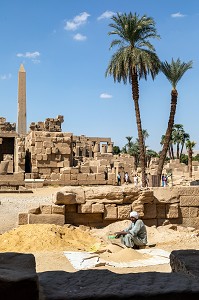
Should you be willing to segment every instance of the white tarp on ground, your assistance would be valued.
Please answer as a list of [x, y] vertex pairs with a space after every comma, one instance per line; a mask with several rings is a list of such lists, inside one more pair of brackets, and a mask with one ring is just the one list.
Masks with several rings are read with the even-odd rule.
[[150, 255], [151, 257], [147, 259], [143, 259], [135, 260], [127, 262], [115, 262], [107, 260], [101, 259], [98, 254], [89, 252], [75, 252], [65, 251], [64, 254], [76, 270], [87, 269], [102, 265], [106, 265], [113, 266], [119, 268], [135, 267], [150, 266], [154, 265], [167, 264], [170, 262], [169, 257], [170, 253], [166, 251], [159, 249], [140, 249], [142, 250], [138, 250], [140, 254], [141, 253]]

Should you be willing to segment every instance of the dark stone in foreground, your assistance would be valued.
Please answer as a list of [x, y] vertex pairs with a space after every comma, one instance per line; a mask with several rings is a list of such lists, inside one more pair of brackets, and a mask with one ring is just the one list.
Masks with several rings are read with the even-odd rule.
[[5, 253], [0, 253], [0, 300], [39, 300], [39, 294], [38, 277], [36, 273], [35, 264], [35, 257], [31, 254], [24, 254], [18, 253], [9, 252]]
[[39, 273], [39, 281], [42, 288], [45, 300], [72, 300], [79, 299], [77, 300], [106, 299], [128, 299], [139, 300], [143, 299], [166, 300], [194, 300], [199, 299], [199, 280], [180, 273], [158, 273], [154, 272], [133, 274], [117, 274], [107, 270], [82, 270], [75, 273], [69, 273], [61, 271]]
[[173, 272], [179, 272], [195, 277], [199, 279], [199, 250], [189, 249], [191, 250], [180, 250], [172, 251], [170, 255], [170, 264]]

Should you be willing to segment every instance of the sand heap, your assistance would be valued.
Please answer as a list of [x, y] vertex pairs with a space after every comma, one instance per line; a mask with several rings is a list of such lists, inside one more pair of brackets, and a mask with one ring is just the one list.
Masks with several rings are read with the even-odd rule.
[[51, 251], [90, 251], [95, 244], [99, 243], [99, 239], [97, 237], [93, 237], [90, 233], [79, 228], [62, 226], [47, 224], [30, 224], [21, 226], [13, 230], [7, 232], [0, 236], [0, 252], [24, 252]]

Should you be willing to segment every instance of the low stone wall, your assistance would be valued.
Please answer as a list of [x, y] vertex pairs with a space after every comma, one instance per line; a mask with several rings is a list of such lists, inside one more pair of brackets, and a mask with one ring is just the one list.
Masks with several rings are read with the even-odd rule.
[[53, 205], [45, 205], [34, 208], [25, 213], [19, 214], [19, 225], [38, 223], [52, 223], [62, 225], [65, 223], [77, 225], [81, 224], [91, 226], [106, 226], [111, 223], [120, 220], [124, 220], [129, 218], [130, 211], [136, 210], [147, 226], [159, 226], [165, 224], [181, 224], [187, 227], [193, 227], [199, 230], [199, 187], [165, 188], [156, 188], [149, 190], [140, 190], [127, 186], [106, 186], [100, 187], [95, 186], [91, 187], [68, 187], [60, 188], [60, 191], [53, 195]]

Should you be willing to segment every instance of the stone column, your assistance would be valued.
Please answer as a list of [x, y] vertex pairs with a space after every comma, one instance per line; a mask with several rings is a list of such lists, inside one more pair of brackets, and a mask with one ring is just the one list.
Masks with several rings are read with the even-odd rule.
[[108, 143], [107, 149], [107, 153], [112, 153], [113, 151], [113, 143]]
[[21, 64], [18, 75], [18, 134], [26, 135], [26, 73], [23, 64]]

